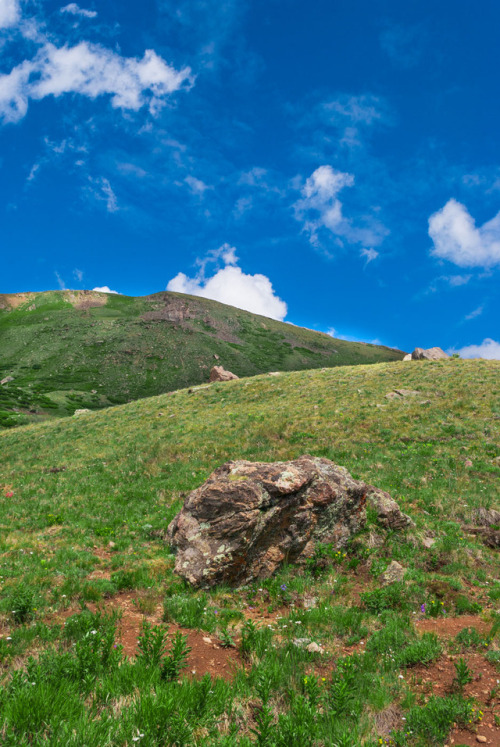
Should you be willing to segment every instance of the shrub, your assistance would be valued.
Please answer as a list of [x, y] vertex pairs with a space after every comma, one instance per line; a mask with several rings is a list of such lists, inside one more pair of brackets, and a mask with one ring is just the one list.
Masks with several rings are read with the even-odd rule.
[[14, 589], [9, 597], [9, 601], [11, 608], [11, 612], [13, 619], [16, 624], [23, 624], [32, 619], [36, 610], [35, 605], [35, 596], [33, 591], [28, 585], [21, 581]]

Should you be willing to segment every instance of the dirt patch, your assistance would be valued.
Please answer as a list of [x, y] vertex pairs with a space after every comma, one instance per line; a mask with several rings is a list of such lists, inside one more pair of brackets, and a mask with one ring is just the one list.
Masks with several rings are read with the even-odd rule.
[[[471, 747], [478, 744], [476, 739], [477, 735], [485, 736], [487, 740], [485, 744], [500, 746], [500, 728], [495, 725], [495, 716], [500, 705], [499, 676], [494, 667], [479, 653], [471, 653], [463, 656], [472, 674], [473, 680], [464, 687], [464, 697], [474, 698], [477, 703], [477, 710], [482, 712], [482, 722], [471, 726], [475, 730], [454, 729], [447, 740], [448, 744], [466, 745]], [[458, 660], [459, 656], [449, 657], [444, 656], [428, 667], [421, 665], [411, 669], [411, 684], [421, 695], [431, 695], [444, 696], [452, 692], [452, 684], [456, 674], [454, 662]]]
[[15, 309], [33, 298], [35, 294], [31, 293], [20, 293], [18, 294], [0, 294], [0, 309]]
[[84, 290], [82, 291], [68, 292], [64, 294], [65, 300], [71, 304], [76, 309], [85, 311], [89, 309], [103, 306], [107, 304], [108, 298], [108, 294]]
[[110, 571], [102, 570], [95, 570], [87, 575], [87, 580], [111, 580], [111, 575]]
[[[152, 614], [146, 616], [141, 613], [136, 603], [139, 596], [136, 592], [127, 592], [113, 597], [98, 605], [90, 603], [86, 606], [93, 612], [99, 610], [109, 612], [113, 610], [118, 610], [122, 614], [117, 627], [117, 643], [122, 644], [124, 655], [129, 658], [137, 656], [137, 645], [138, 639], [142, 631], [142, 622], [145, 617], [152, 625], [164, 625], [170, 641], [177, 631], [187, 636], [188, 645], [191, 649], [184, 673], [189, 677], [202, 678], [206, 673], [213, 677], [220, 677], [227, 680], [231, 680], [242, 663], [237, 650], [233, 648], [223, 648], [215, 634], [183, 628], [176, 624], [164, 624], [162, 620], [163, 612], [163, 605], [158, 605]], [[72, 608], [59, 613], [57, 622], [61, 622], [80, 611]]]
[[440, 637], [453, 638], [465, 628], [471, 627], [476, 629], [478, 632], [483, 634], [489, 632], [491, 625], [483, 621], [479, 616], [471, 615], [465, 615], [454, 618], [427, 618], [418, 620], [414, 623], [416, 628], [420, 633], [429, 632], [434, 633]]
[[109, 562], [112, 556], [112, 555], [111, 551], [100, 548], [94, 546], [91, 551], [93, 555], [100, 559], [100, 560], [107, 561]]

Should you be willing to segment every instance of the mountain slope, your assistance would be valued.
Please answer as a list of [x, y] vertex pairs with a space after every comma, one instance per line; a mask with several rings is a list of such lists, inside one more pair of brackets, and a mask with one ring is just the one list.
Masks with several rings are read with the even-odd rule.
[[166, 292], [138, 298], [83, 291], [59, 291], [34, 294], [0, 295], [0, 380], [9, 377], [14, 379], [0, 387], [0, 425], [8, 426], [47, 416], [71, 414], [78, 408], [95, 409], [175, 390], [207, 381], [211, 367], [218, 362], [241, 377], [274, 370], [297, 370], [344, 365], [400, 360], [403, 353], [386, 347], [336, 340], [325, 334], [279, 322], [209, 300]]
[[[173, 743], [203, 747], [251, 747], [249, 727], [263, 733], [261, 714], [269, 707], [271, 737], [260, 744], [429, 747], [476, 744], [476, 733], [488, 735], [488, 744], [500, 744], [494, 713], [498, 713], [500, 557], [469, 531], [479, 508], [498, 508], [500, 402], [498, 362], [449, 360], [437, 362], [393, 363], [261, 376], [153, 397], [82, 417], [35, 424], [0, 433], [0, 522], [2, 562], [0, 614], [3, 693], [0, 703], [0, 722], [9, 745], [129, 745], [136, 742], [158, 747]], [[187, 587], [172, 571], [173, 558], [164, 540], [166, 527], [178, 510], [186, 491], [196, 488], [223, 462], [240, 458], [266, 461], [293, 459], [306, 452], [344, 465], [353, 476], [390, 492], [417, 525], [407, 532], [385, 531], [368, 511], [368, 525], [340, 556], [317, 553], [305, 567], [290, 565], [276, 576], [240, 589], [217, 588], [205, 593]], [[111, 644], [123, 642], [126, 657], [135, 655], [144, 617], [158, 634], [172, 636], [180, 628], [193, 648], [183, 677], [163, 678], [144, 633], [141, 657], [126, 660]], [[380, 577], [394, 559], [403, 566], [405, 581], [383, 586]], [[311, 653], [293, 641], [297, 635], [321, 646]], [[397, 388], [419, 393], [391, 400], [384, 396]], [[462, 665], [462, 685], [454, 682]]]

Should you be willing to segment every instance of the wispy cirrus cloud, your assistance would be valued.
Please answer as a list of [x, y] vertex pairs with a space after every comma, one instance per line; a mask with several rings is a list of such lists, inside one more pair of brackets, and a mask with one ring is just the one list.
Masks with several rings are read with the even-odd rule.
[[[335, 246], [344, 247], [344, 241], [350, 244], [363, 244], [367, 247], [379, 245], [388, 233], [387, 229], [376, 219], [371, 216], [365, 216], [359, 225], [354, 225], [353, 220], [345, 217], [343, 213], [343, 205], [339, 198], [340, 191], [348, 187], [352, 187], [355, 182], [353, 174], [336, 170], [330, 165], [321, 165], [306, 180], [301, 190], [301, 198], [294, 203], [295, 218], [303, 223], [303, 229], [309, 236], [310, 243], [317, 248], [329, 249], [321, 242], [321, 234], [325, 232], [335, 237]], [[374, 249], [365, 248], [365, 255], [370, 262], [378, 253]]]
[[118, 199], [108, 179], [104, 177], [89, 177], [86, 194], [90, 195], [93, 199], [105, 205], [107, 212], [114, 213], [119, 210]]
[[70, 3], [60, 9], [60, 13], [64, 13], [69, 14], [74, 16], [78, 16], [90, 19], [97, 17], [98, 13], [95, 11], [81, 8], [75, 3]]
[[484, 304], [483, 304], [472, 311], [464, 317], [464, 321], [469, 321], [474, 319], [478, 317], [483, 313], [484, 309]]
[[395, 65], [407, 69], [414, 67], [419, 63], [424, 51], [427, 39], [427, 32], [422, 24], [409, 25], [392, 22], [387, 22], [386, 27], [380, 35], [380, 43], [381, 47]]

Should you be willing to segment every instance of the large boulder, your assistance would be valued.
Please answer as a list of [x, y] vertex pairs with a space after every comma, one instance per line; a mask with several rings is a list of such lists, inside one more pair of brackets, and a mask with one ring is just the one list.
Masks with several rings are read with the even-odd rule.
[[190, 493], [182, 510], [168, 527], [167, 538], [177, 554], [175, 571], [195, 586], [211, 587], [216, 584], [242, 585], [259, 578], [269, 577], [285, 562], [301, 562], [311, 555], [317, 542], [330, 543], [336, 548], [344, 547], [351, 536], [363, 526], [366, 520], [365, 502], [369, 486], [352, 478], [345, 468], [335, 465], [327, 459], [304, 456], [294, 461], [270, 463], [239, 461], [228, 462], [215, 471], [202, 486]]
[[449, 355], [443, 351], [440, 347], [435, 347], [428, 349], [417, 348], [412, 352], [412, 359], [415, 360], [431, 360], [431, 361], [444, 359], [448, 359]]
[[226, 370], [221, 366], [215, 366], [211, 368], [210, 377], [210, 382], [217, 382], [238, 379], [239, 377], [231, 372]]

